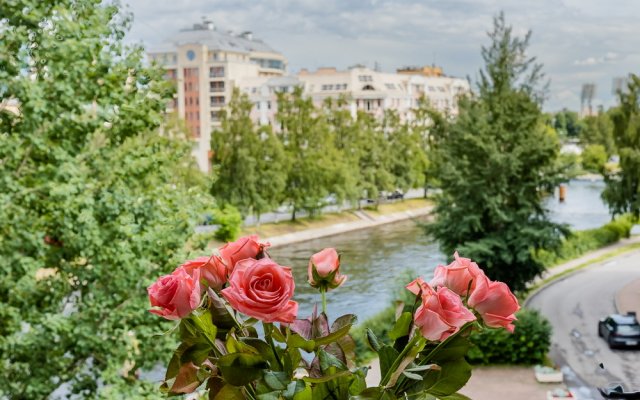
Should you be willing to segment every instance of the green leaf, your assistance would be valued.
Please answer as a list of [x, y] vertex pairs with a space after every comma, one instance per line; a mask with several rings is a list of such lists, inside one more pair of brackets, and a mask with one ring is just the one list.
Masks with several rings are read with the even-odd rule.
[[284, 372], [264, 371], [263, 377], [265, 382], [271, 389], [276, 390], [285, 390], [290, 382], [286, 374]]
[[367, 341], [369, 345], [375, 352], [379, 352], [382, 346], [373, 332], [370, 328], [366, 328], [366, 335]]
[[400, 353], [392, 347], [387, 345], [383, 345], [378, 352], [381, 375], [381, 377], [386, 376], [393, 364], [395, 360], [399, 357]]
[[316, 346], [316, 342], [313, 340], [306, 340], [301, 336], [296, 333], [290, 335], [287, 339], [287, 346], [297, 348], [301, 348], [308, 352], [312, 352]]
[[440, 397], [441, 400], [471, 400], [470, 398], [460, 393], [454, 393], [448, 396]]
[[406, 370], [401, 373], [409, 379], [421, 381], [423, 380], [423, 377], [421, 375], [410, 372]]
[[246, 400], [240, 388], [227, 384], [222, 387], [216, 394], [213, 400]]
[[314, 339], [317, 347], [331, 343], [336, 341], [340, 338], [348, 334], [352, 326], [358, 319], [353, 315], [349, 314], [350, 315], [345, 315], [339, 318], [333, 325], [337, 327], [337, 330], [334, 331], [325, 336]]
[[208, 310], [201, 313], [194, 311], [189, 317], [193, 322], [198, 331], [202, 333], [212, 346], [215, 346], [215, 342], [217, 331], [217, 327], [213, 324], [211, 312]]
[[207, 343], [200, 342], [190, 346], [184, 351], [180, 357], [180, 363], [193, 362], [195, 365], [200, 366], [204, 360], [208, 357], [212, 349], [211, 344]]
[[347, 368], [345, 364], [335, 356], [320, 348], [317, 353], [319, 358], [320, 366], [321, 370], [324, 372], [331, 367], [335, 367], [340, 370], [346, 370]]
[[413, 320], [412, 313], [408, 312], [403, 312], [398, 319], [395, 324], [392, 330], [387, 334], [392, 341], [405, 336], [408, 336], [410, 327]]
[[259, 377], [263, 369], [269, 368], [269, 365], [264, 358], [259, 355], [242, 353], [233, 353], [222, 356], [218, 360], [217, 365], [221, 372], [224, 379], [233, 386], [243, 386], [251, 382]]

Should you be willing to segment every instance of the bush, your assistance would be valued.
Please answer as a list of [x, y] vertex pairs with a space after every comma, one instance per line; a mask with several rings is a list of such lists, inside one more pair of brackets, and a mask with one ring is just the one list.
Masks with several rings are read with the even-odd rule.
[[624, 215], [598, 228], [574, 232], [563, 240], [556, 251], [540, 250], [536, 253], [536, 259], [542, 263], [545, 267], [550, 267], [567, 260], [575, 258], [589, 251], [594, 250], [615, 242], [623, 238], [628, 238], [634, 221], [631, 215]]
[[214, 235], [215, 239], [225, 242], [235, 240], [239, 235], [242, 222], [242, 217], [239, 211], [234, 207], [230, 205], [225, 205], [223, 209], [217, 209], [213, 211], [214, 217], [213, 224], [217, 224], [218, 228]]
[[516, 314], [518, 319], [515, 323], [516, 328], [513, 334], [503, 330], [492, 330], [488, 329], [473, 332], [470, 339], [474, 345], [468, 353], [468, 361], [473, 364], [487, 365], [491, 364], [528, 365], [543, 363], [550, 346], [551, 326], [548, 320], [542, 316], [536, 310], [524, 309]]
[[607, 153], [605, 147], [602, 145], [596, 144], [598, 145], [587, 145], [582, 154], [582, 165], [584, 169], [592, 172], [601, 173], [604, 169], [606, 163], [608, 159]]

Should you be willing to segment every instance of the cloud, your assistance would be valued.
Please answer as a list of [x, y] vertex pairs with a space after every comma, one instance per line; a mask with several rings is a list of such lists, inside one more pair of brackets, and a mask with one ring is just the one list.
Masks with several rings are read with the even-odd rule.
[[583, 82], [594, 82], [601, 88], [610, 87], [612, 78], [637, 71], [639, 58], [636, 39], [640, 34], [640, 9], [635, 0], [617, 0], [615, 8], [599, 0], [522, 0], [517, 2], [506, 0], [365, 0], [355, 1], [333, 0], [187, 0], [180, 2], [149, 0], [129, 0], [135, 21], [127, 40], [152, 45], [162, 42], [174, 32], [198, 22], [205, 16], [211, 18], [219, 29], [238, 32], [248, 30], [285, 55], [292, 70], [329, 65], [344, 68], [357, 62], [372, 66], [377, 60], [389, 72], [402, 65], [439, 64], [451, 75], [476, 77], [483, 63], [479, 49], [490, 42], [485, 34], [492, 28], [492, 17], [502, 10], [518, 36], [532, 29], [530, 53], [544, 64], [544, 70], [551, 81], [548, 109], [558, 109], [566, 106], [576, 108], [571, 102], [578, 96]]
[[618, 53], [612, 52], [607, 52], [604, 56], [600, 57], [590, 57], [583, 59], [574, 61], [573, 64], [579, 66], [589, 66], [601, 64], [606, 63], [616, 62], [622, 58]]

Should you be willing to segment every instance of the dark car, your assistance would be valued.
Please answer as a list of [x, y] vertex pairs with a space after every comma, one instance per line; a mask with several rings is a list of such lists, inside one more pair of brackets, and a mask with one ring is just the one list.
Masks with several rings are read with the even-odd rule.
[[404, 194], [398, 190], [395, 191], [387, 195], [387, 199], [390, 200], [395, 200], [402, 199], [404, 198]]
[[610, 348], [619, 347], [635, 347], [640, 345], [640, 325], [636, 318], [636, 313], [630, 312], [625, 315], [613, 314], [599, 321], [598, 328], [598, 335], [606, 340]]

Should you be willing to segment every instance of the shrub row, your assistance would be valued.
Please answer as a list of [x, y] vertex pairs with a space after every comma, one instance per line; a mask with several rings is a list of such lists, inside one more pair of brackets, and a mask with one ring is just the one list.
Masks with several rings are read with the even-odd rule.
[[630, 215], [623, 215], [599, 228], [592, 229], [573, 232], [563, 240], [561, 244], [555, 251], [547, 250], [539, 250], [536, 255], [536, 259], [540, 261], [546, 268], [580, 256], [585, 253], [615, 242], [623, 238], [629, 237], [631, 229], [634, 223], [634, 218]]

